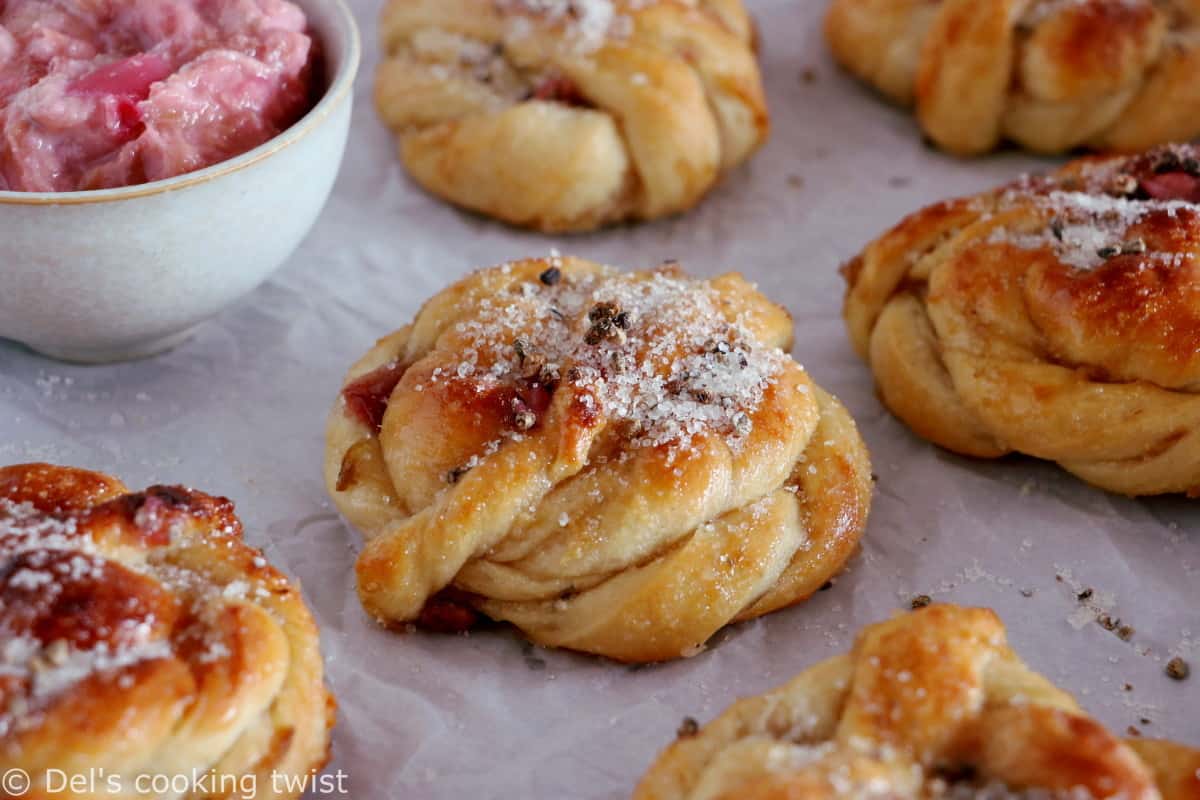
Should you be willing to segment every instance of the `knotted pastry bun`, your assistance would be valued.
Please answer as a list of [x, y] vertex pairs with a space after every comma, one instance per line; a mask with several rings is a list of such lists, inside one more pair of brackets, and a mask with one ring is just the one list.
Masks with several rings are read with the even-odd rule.
[[1007, 645], [1004, 627], [993, 611], [936, 605], [864, 628], [850, 654], [821, 662], [774, 692], [740, 701], [694, 735], [682, 737], [659, 757], [634, 793], [634, 800], [910, 800], [1006, 798], [1036, 800], [1198, 800], [1200, 752], [1164, 742], [1136, 741], [1127, 746], [1079, 709], [1072, 698], [1029, 669]]
[[740, 0], [389, 0], [381, 18], [384, 58], [377, 72], [375, 99], [380, 116], [399, 138], [401, 158], [414, 179], [431, 192], [455, 204], [515, 224], [549, 232], [584, 231], [624, 220], [648, 220], [690, 209], [712, 188], [721, 175], [745, 161], [765, 140], [769, 125], [749, 17]]
[[[296, 798], [300, 791], [279, 791], [284, 775], [298, 780], [326, 763], [335, 708], [325, 686], [316, 628], [297, 588], [244, 542], [231, 502], [178, 487], [155, 487], [133, 495], [115, 478], [81, 470], [36, 464], [0, 468], [0, 766], [27, 772], [33, 782], [25, 798], [63, 797], [48, 770], [96, 782], [86, 797], [217, 797], [252, 787], [255, 798]], [[190, 792], [161, 792], [163, 784], [177, 788], [198, 777]]]
[[326, 479], [337, 506], [369, 540], [357, 563], [359, 593], [366, 610], [382, 622], [462, 629], [473, 623], [474, 611], [515, 625], [536, 642], [636, 662], [668, 660], [695, 652], [721, 627], [800, 602], [835, 575], [854, 551], [867, 517], [871, 483], [867, 454], [849, 414], [780, 349], [791, 343], [792, 319], [736, 274], [705, 281], [687, 278], [677, 266], [627, 274], [579, 259], [557, 258], [517, 262], [475, 273], [429, 300], [412, 324], [386, 337], [352, 369], [329, 422]]
[[1117, 493], [1141, 495], [1200, 491], [1200, 169], [1200, 147], [1172, 145], [1134, 157], [1077, 160], [1049, 177], [1030, 178], [979, 196], [943, 202], [912, 215], [867, 248], [843, 270], [849, 285], [844, 312], [856, 350], [871, 363], [884, 403], [918, 434], [952, 451], [990, 459], [1016, 452], [1054, 461], [1090, 483]]
[[1007, 139], [1036, 152], [1057, 153], [1080, 147], [1128, 152], [1200, 136], [1200, 2], [1194, 0], [856, 0], [833, 0], [826, 21], [826, 36], [839, 62], [898, 104], [915, 107], [922, 129], [941, 148], [962, 155], [982, 154]]

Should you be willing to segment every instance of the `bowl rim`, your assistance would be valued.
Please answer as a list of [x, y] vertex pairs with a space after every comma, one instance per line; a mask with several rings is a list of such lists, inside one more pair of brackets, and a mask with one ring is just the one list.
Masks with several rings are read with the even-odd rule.
[[205, 183], [252, 166], [295, 143], [326, 120], [352, 90], [362, 57], [361, 37], [355, 17], [345, 0], [316, 0], [329, 4], [345, 26], [345, 53], [329, 86], [321, 98], [303, 117], [287, 129], [264, 143], [240, 155], [205, 168], [163, 180], [129, 186], [105, 189], [67, 192], [42, 192], [0, 191], [0, 205], [25, 205], [30, 206], [90, 204], [114, 202], [170, 192]]

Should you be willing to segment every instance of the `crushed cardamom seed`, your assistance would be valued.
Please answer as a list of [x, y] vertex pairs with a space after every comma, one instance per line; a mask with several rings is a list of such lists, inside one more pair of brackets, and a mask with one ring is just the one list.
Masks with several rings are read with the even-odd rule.
[[1119, 197], [1126, 197], [1136, 193], [1139, 185], [1137, 179], [1131, 175], [1125, 174], [1120, 174], [1115, 176], [1110, 180], [1105, 188], [1107, 194]]
[[537, 416], [529, 407], [525, 401], [519, 397], [515, 397], [510, 401], [510, 406], [512, 413], [511, 421], [515, 429], [522, 432], [532, 429], [537, 424]]
[[1143, 254], [1148, 250], [1146, 242], [1143, 239], [1139, 238], [1124, 243], [1121, 248], [1121, 254], [1126, 255], [1132, 255]]
[[741, 436], [746, 436], [753, 430], [753, 422], [749, 415], [744, 412], [740, 411], [734, 414], [732, 418], [732, 422], [735, 432]]

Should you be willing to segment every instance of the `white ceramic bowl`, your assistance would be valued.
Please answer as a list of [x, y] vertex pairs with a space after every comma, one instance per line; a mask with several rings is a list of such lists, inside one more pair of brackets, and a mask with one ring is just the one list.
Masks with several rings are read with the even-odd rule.
[[344, 153], [352, 110], [353, 84], [361, 56], [361, 44], [353, 16], [343, 0], [295, 0], [307, 13], [324, 53], [328, 86], [321, 100], [301, 121], [271, 141], [237, 158], [172, 179], [120, 189], [64, 193], [0, 192], [0, 337], [14, 339], [57, 359], [93, 363], [126, 360], [154, 354], [181, 342], [196, 325], [254, 289], [290, 256], [314, 223], [330, 193]]

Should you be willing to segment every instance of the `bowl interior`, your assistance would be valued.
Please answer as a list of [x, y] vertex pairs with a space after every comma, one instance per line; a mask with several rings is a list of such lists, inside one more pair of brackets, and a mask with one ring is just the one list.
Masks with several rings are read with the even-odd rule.
[[0, 205], [54, 205], [109, 202], [179, 189], [215, 178], [250, 165], [289, 145], [329, 117], [334, 107], [351, 91], [361, 58], [361, 39], [353, 14], [344, 0], [290, 0], [305, 10], [311, 28], [319, 42], [323, 58], [325, 87], [320, 99], [304, 117], [279, 135], [244, 154], [202, 169], [164, 180], [118, 188], [73, 192], [52, 193], [0, 191]]

